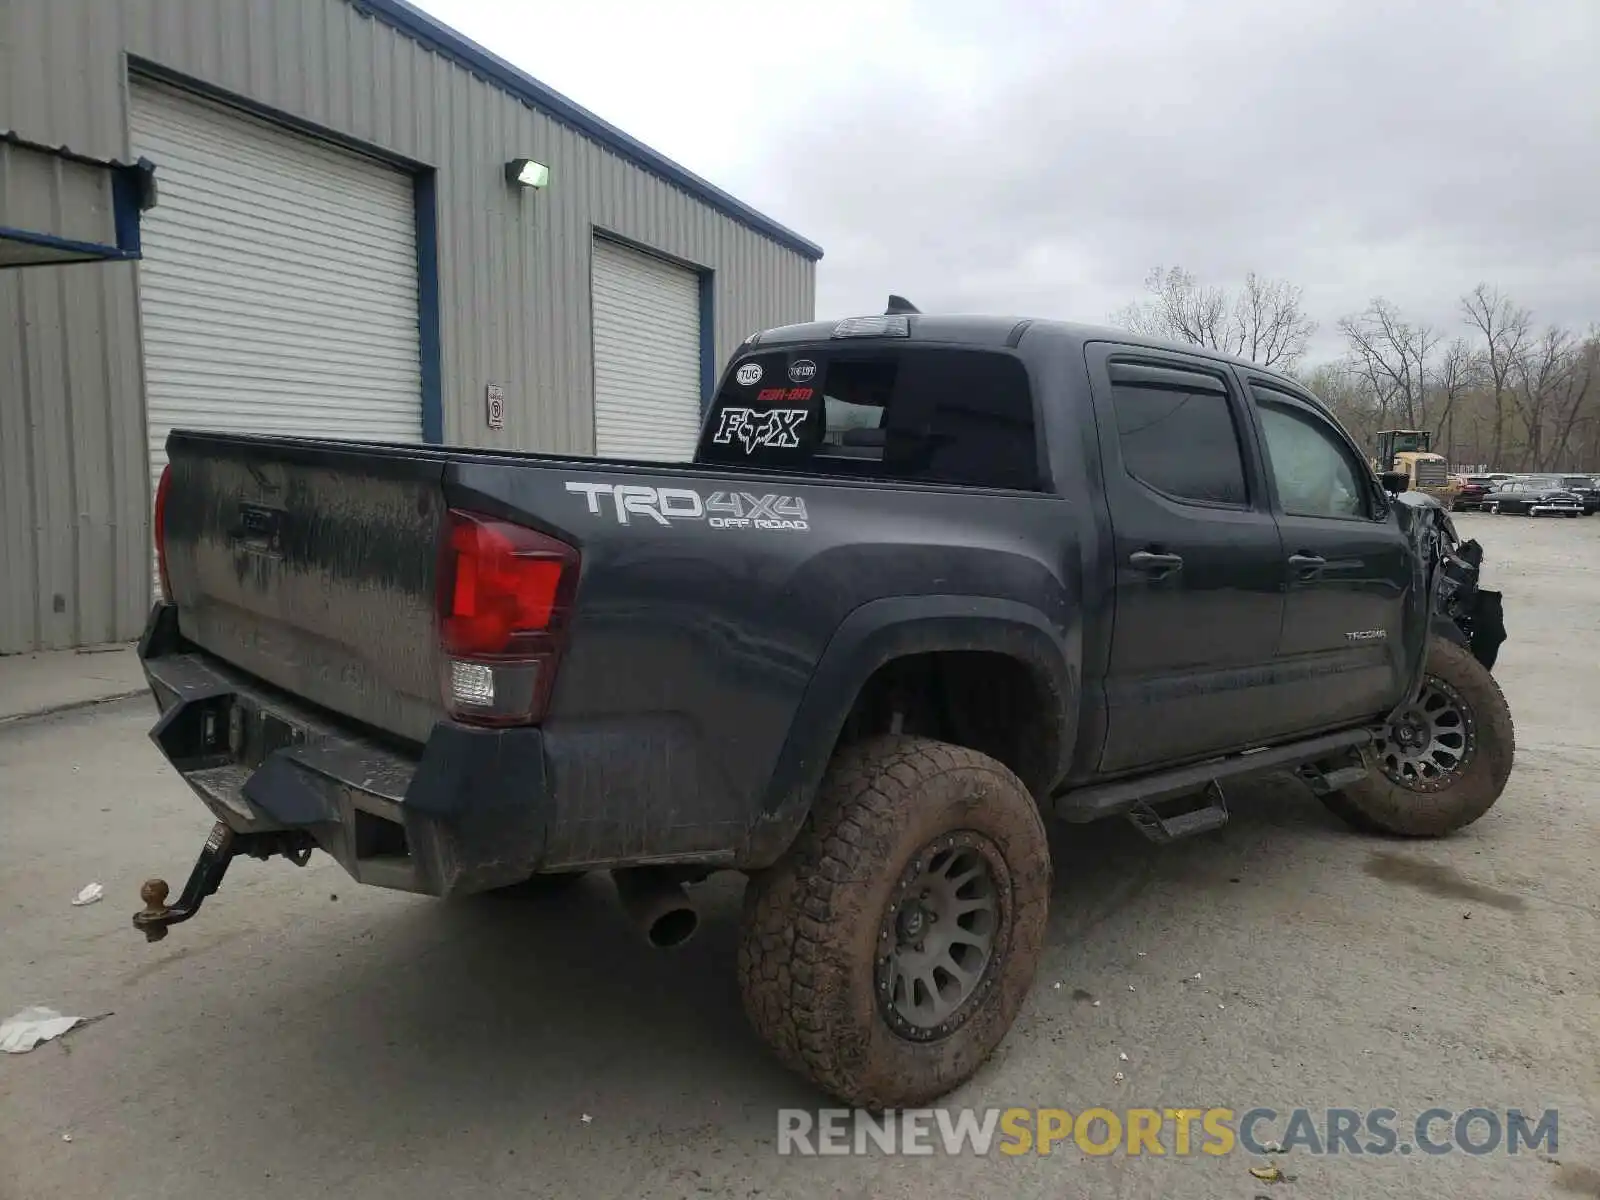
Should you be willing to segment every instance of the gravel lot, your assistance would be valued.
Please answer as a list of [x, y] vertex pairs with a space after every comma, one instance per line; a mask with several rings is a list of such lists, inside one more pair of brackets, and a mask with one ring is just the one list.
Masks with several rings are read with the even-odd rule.
[[[1467, 517], [1460, 523], [1487, 546], [1490, 584], [1505, 590], [1511, 635], [1497, 672], [1519, 725], [1518, 766], [1501, 804], [1472, 829], [1442, 843], [1384, 843], [1346, 832], [1300, 785], [1283, 777], [1232, 790], [1236, 819], [1218, 834], [1158, 849], [1121, 824], [1059, 832], [1053, 933], [1031, 1004], [995, 1062], [948, 1103], [980, 1106], [1322, 1108], [1560, 1108], [1557, 1154], [1275, 1158], [1295, 1179], [1267, 1186], [1248, 1175], [1251, 1157], [1087, 1157], [1069, 1144], [1046, 1158], [779, 1158], [776, 1109], [823, 1103], [764, 1054], [742, 1020], [732, 978], [739, 886], [732, 878], [705, 885], [702, 934], [677, 953], [652, 952], [632, 937], [602, 879], [545, 904], [484, 897], [452, 904], [358, 888], [323, 856], [304, 869], [242, 860], [197, 920], [149, 946], [128, 925], [140, 880], [155, 873], [181, 883], [209, 821], [145, 739], [154, 708], [143, 698], [0, 728], [0, 1017], [33, 1002], [105, 1019], [0, 1065], [0, 1198], [83, 1200], [341, 1195], [351, 1200], [520, 1195], [602, 1197], [1025, 1196], [1494, 1198], [1600, 1194], [1600, 533], [1600, 522]], [[105, 884], [106, 900], [78, 909], [71, 897], [91, 879]]]

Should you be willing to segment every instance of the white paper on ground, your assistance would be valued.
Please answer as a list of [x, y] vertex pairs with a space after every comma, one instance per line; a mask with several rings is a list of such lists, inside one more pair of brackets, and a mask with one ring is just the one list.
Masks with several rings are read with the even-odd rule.
[[101, 899], [104, 894], [104, 887], [99, 882], [93, 882], [82, 888], [71, 903], [75, 906], [83, 906], [91, 904]]
[[0, 1049], [8, 1053], [24, 1053], [30, 1051], [39, 1044], [61, 1036], [83, 1021], [83, 1017], [65, 1016], [49, 1008], [29, 1006], [0, 1024]]

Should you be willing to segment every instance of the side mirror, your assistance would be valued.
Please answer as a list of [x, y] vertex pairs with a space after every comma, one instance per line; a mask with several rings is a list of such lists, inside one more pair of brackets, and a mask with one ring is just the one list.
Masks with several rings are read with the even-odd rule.
[[1387, 471], [1379, 474], [1379, 481], [1385, 492], [1395, 496], [1408, 490], [1410, 482], [1409, 474], [1405, 472]]

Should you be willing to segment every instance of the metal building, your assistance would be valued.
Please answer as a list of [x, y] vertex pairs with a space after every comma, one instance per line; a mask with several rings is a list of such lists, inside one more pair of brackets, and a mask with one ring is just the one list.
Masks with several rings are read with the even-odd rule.
[[416, 440], [650, 459], [686, 458], [716, 373], [749, 331], [811, 318], [818, 248], [617, 130], [401, 0], [5, 0], [0, 5], [0, 268], [0, 294], [0, 653], [99, 643], [136, 636], [149, 606], [152, 583], [149, 508], [166, 432], [173, 426]]

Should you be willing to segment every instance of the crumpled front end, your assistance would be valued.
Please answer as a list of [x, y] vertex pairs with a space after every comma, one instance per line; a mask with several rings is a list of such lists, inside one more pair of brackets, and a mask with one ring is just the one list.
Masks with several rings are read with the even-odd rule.
[[1418, 562], [1427, 573], [1426, 593], [1433, 597], [1433, 630], [1468, 649], [1486, 669], [1493, 670], [1500, 648], [1508, 636], [1504, 621], [1502, 593], [1480, 587], [1484, 551], [1476, 539], [1462, 540], [1445, 506], [1425, 493], [1407, 492], [1397, 497], [1403, 527], [1408, 530], [1418, 551]]

